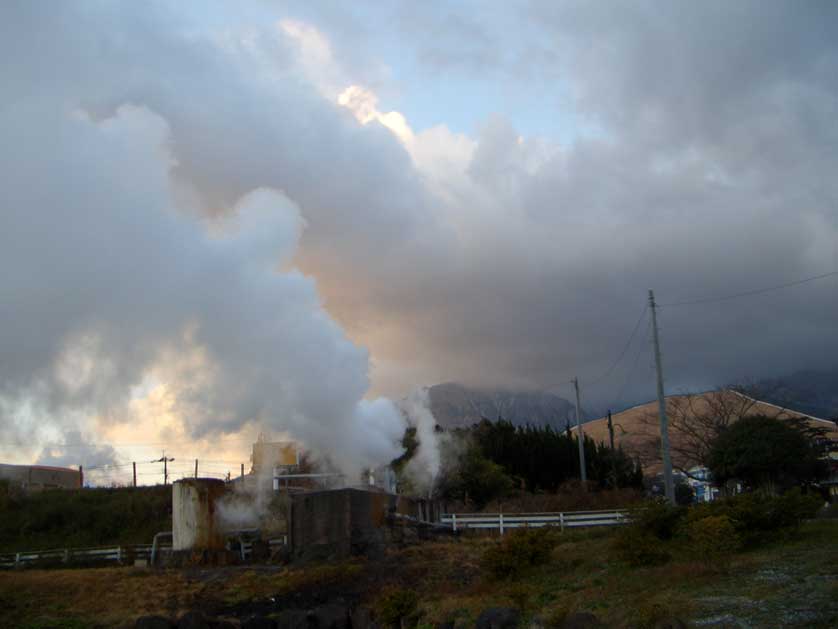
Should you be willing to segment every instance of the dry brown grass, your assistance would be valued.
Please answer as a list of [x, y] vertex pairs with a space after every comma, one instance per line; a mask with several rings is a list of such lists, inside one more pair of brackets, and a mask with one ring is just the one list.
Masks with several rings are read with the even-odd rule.
[[[395, 586], [417, 592], [422, 625], [454, 620], [457, 627], [470, 627], [483, 609], [494, 606], [521, 606], [526, 614], [550, 621], [572, 611], [591, 611], [610, 627], [619, 628], [650, 626], [666, 616], [705, 617], [730, 604], [731, 599], [746, 601], [737, 613], [748, 614], [762, 607], [747, 607], [747, 601], [757, 601], [775, 614], [783, 614], [796, 605], [803, 591], [825, 609], [823, 623], [812, 626], [829, 626], [830, 602], [838, 592], [833, 568], [838, 558], [838, 527], [832, 523], [806, 524], [797, 540], [736, 556], [728, 573], [718, 573], [700, 562], [684, 560], [649, 568], [631, 569], [609, 557], [610, 534], [604, 530], [557, 533], [548, 563], [530, 567], [513, 579], [490, 579], [480, 571], [481, 556], [498, 540], [482, 537], [427, 543], [392, 553], [381, 561], [326, 564], [291, 569], [275, 567], [232, 567], [185, 571], [152, 572], [125, 568], [0, 572], [0, 627], [43, 627], [45, 619], [78, 618], [84, 623], [67, 626], [82, 627], [95, 620], [100, 626], [129, 627], [140, 614], [161, 613], [170, 616], [194, 606], [212, 610], [294, 593], [314, 592], [341, 595], [352, 593], [365, 605], [372, 605], [384, 587]], [[765, 574], [781, 574], [786, 581], [765, 580]], [[742, 616], [754, 627], [764, 626], [758, 621]]]

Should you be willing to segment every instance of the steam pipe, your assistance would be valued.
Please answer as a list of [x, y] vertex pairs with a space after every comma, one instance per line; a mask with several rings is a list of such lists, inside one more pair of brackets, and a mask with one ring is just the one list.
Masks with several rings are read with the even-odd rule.
[[158, 541], [160, 537], [167, 537], [172, 538], [173, 534], [172, 531], [163, 531], [158, 533], [154, 535], [153, 540], [150, 559], [150, 565], [153, 566], [155, 565], [156, 558], [158, 547]]

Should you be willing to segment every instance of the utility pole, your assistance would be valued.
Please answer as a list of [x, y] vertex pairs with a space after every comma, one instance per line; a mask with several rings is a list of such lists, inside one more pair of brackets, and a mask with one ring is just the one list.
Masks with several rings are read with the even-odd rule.
[[649, 289], [649, 302], [653, 331], [653, 340], [657, 377], [657, 391], [660, 427], [663, 470], [664, 474], [665, 494], [668, 501], [674, 505], [675, 499], [672, 466], [670, 454], [670, 447], [663, 382], [662, 366], [656, 316], [656, 307], [653, 290]]
[[575, 376], [571, 383], [574, 385], [575, 395], [577, 427], [580, 469], [580, 476], [583, 486], [587, 480], [585, 454], [584, 451], [584, 437], [581, 420], [580, 409], [580, 397], [578, 383], [578, 378]]
[[168, 478], [167, 463], [176, 459], [166, 456], [164, 450], [163, 455], [160, 459], [151, 462], [162, 462], [164, 466], [164, 486], [168, 484]]
[[194, 476], [197, 480], [198, 476], [198, 459], [196, 459], [195, 462], [195, 471]]
[[617, 487], [617, 469], [615, 449], [614, 438], [614, 431], [612, 419], [612, 414], [610, 409], [607, 410], [607, 425], [609, 433], [611, 466], [612, 480], [612, 486], [615, 490]]
[[133, 468], [133, 487], [136, 488], [137, 484], [137, 483], [137, 482], [136, 462], [132, 462]]

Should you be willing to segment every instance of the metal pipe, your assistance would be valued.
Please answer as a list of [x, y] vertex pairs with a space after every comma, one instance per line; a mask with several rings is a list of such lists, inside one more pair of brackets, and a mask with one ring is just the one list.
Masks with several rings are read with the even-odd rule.
[[171, 539], [173, 534], [170, 530], [156, 533], [153, 539], [150, 560], [150, 565], [153, 566], [155, 565], [156, 558], [158, 546], [158, 541], [161, 536], [163, 537], [167, 536]]

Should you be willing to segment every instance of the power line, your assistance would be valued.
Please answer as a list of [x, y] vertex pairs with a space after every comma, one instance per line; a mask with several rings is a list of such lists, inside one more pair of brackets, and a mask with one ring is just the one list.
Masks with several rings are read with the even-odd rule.
[[616, 399], [616, 407], [618, 408], [630, 383], [631, 382], [636, 371], [639, 360], [646, 343], [648, 343], [651, 329], [651, 321], [649, 321], [646, 332], [646, 337], [643, 344], [642, 342], [639, 346], [631, 368], [627, 373], [625, 381], [620, 389]]
[[770, 292], [799, 285], [821, 279], [838, 275], [838, 271], [831, 272], [794, 281], [783, 284], [731, 294], [723, 296], [713, 297], [662, 304], [658, 304], [658, 307], [673, 307], [698, 304], [722, 301]]
[[609, 376], [625, 356], [642, 322], [649, 305], [645, 305], [636, 323], [628, 340], [623, 349], [615, 361], [611, 365], [605, 373], [590, 382], [586, 383], [587, 386], [594, 386]]

